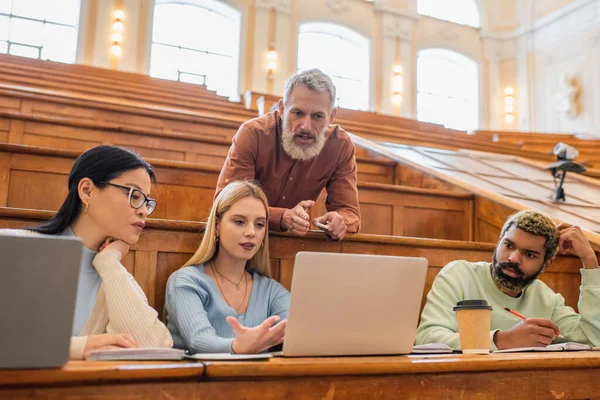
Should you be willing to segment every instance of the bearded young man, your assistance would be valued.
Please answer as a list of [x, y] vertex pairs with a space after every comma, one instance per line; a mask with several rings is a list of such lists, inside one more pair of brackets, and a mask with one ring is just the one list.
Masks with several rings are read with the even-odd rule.
[[[510, 217], [505, 223], [493, 256], [492, 263], [480, 262], [455, 261], [445, 266], [436, 277], [427, 298], [427, 302], [422, 313], [416, 339], [416, 344], [435, 343], [444, 343], [453, 348], [460, 348], [457, 323], [453, 307], [459, 300], [484, 299], [492, 306], [490, 341], [490, 350], [524, 347], [547, 346], [559, 335], [565, 336], [557, 341], [572, 341], [600, 347], [600, 271], [595, 253], [579, 227], [562, 224], [557, 227], [548, 217], [533, 211], [522, 211]], [[582, 261], [580, 295], [578, 304], [579, 314], [564, 304], [564, 298], [537, 279], [551, 264], [558, 247], [563, 254], [575, 254]], [[504, 306], [529, 318], [524, 320], [506, 311]]]
[[327, 75], [316, 69], [296, 73], [286, 81], [283, 99], [279, 101], [277, 110], [244, 123], [235, 135], [218, 180], [216, 195], [232, 180], [257, 180], [269, 199], [269, 229], [276, 231], [287, 231], [303, 236], [310, 228], [308, 212], [323, 189], [327, 190], [326, 213], [312, 222], [327, 225], [326, 233], [332, 240], [341, 240], [345, 234], [358, 232], [360, 225], [360, 215], [357, 186], [357, 167], [355, 157], [355, 148], [348, 134], [339, 125], [331, 125], [338, 110], [334, 107], [336, 91], [334, 84]]

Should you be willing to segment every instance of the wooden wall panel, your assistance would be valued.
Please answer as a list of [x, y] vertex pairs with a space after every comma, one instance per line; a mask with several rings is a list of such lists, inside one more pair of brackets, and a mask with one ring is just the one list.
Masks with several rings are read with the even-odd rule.
[[181, 186], [162, 184], [158, 184], [156, 190], [151, 193], [156, 199], [159, 205], [153, 215], [154, 218], [171, 219], [193, 221], [202, 221], [206, 219], [212, 206], [214, 193], [214, 187], [207, 187]]
[[498, 239], [502, 227], [509, 216], [513, 214], [515, 210], [483, 197], [477, 195], [475, 202], [474, 210], [475, 226], [474, 240], [481, 242], [491, 242], [495, 243]]
[[10, 185], [11, 163], [12, 155], [9, 153], [0, 153], [0, 207], [8, 207], [8, 201]]
[[412, 207], [405, 207], [403, 210], [403, 236], [430, 238], [436, 237], [453, 240], [470, 240], [469, 236], [468, 223], [469, 219], [465, 212], [461, 211], [441, 210]]
[[15, 111], [20, 110], [21, 106], [21, 99], [17, 98], [13, 96], [0, 96], [0, 109]]
[[11, 121], [9, 120], [4, 119], [0, 119], [0, 143], [7, 143], [9, 140], [9, 132], [11, 124]]
[[480, 242], [484, 242], [495, 243], [497, 242], [501, 232], [501, 227], [493, 225], [486, 221], [482, 219], [477, 219], [475, 231], [477, 232], [476, 236], [476, 240]]
[[19, 144], [42, 147], [63, 149], [83, 152], [102, 143], [101, 141], [94, 141], [83, 135], [80, 139], [72, 139], [48, 136], [37, 135], [25, 133], [23, 136], [22, 140]]
[[7, 206], [18, 208], [24, 208], [48, 210], [58, 210], [68, 193], [67, 180], [67, 176], [53, 173], [47, 173], [28, 171], [13, 170], [10, 175], [10, 182]]
[[361, 231], [373, 234], [386, 235], [394, 235], [394, 221], [393, 217], [394, 209], [394, 205], [366, 203], [368, 202], [361, 202], [360, 205], [362, 218], [361, 219]]

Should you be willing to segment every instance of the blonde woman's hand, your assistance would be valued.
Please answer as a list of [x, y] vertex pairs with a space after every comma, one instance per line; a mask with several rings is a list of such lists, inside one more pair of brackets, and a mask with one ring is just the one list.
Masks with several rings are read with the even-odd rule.
[[255, 354], [274, 346], [282, 343], [284, 338], [287, 320], [282, 321], [275, 325], [280, 320], [280, 316], [273, 316], [268, 318], [261, 324], [254, 328], [250, 328], [243, 326], [235, 317], [227, 317], [227, 321], [232, 328], [235, 338], [232, 345], [233, 352], [237, 354]]
[[116, 239], [112, 238], [107, 238], [99, 248], [99, 252], [108, 249], [115, 249], [119, 251], [121, 255], [120, 259], [123, 259], [128, 252], [130, 248], [129, 244], [121, 240]]

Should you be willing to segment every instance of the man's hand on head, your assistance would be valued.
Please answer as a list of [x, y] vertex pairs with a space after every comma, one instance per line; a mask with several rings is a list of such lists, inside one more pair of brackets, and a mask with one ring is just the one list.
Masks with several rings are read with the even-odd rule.
[[300, 236], [306, 235], [310, 227], [308, 211], [314, 206], [315, 202], [311, 200], [305, 200], [299, 203], [294, 208], [285, 210], [282, 217], [281, 224], [282, 229]]
[[572, 254], [578, 256], [582, 261], [585, 269], [593, 269], [598, 268], [598, 263], [596, 255], [592, 247], [579, 226], [574, 226], [566, 223], [562, 223], [557, 228], [560, 236], [559, 239], [559, 252], [562, 254]]
[[314, 225], [318, 227], [316, 223], [327, 225], [327, 229], [321, 228], [328, 236], [335, 240], [339, 240], [343, 239], [347, 230], [346, 224], [342, 216], [335, 211], [331, 211], [318, 218], [313, 221]]

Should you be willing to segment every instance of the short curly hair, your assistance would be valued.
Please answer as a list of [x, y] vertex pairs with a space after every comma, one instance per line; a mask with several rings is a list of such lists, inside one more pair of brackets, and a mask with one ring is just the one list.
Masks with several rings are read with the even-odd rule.
[[544, 258], [544, 262], [545, 262], [554, 256], [557, 250], [559, 237], [558, 231], [555, 223], [548, 217], [541, 213], [530, 210], [523, 210], [510, 216], [503, 226], [500, 237], [502, 238], [511, 227], [514, 226], [530, 234], [538, 236], [542, 236], [546, 238], [546, 242], [544, 246], [546, 251]]

